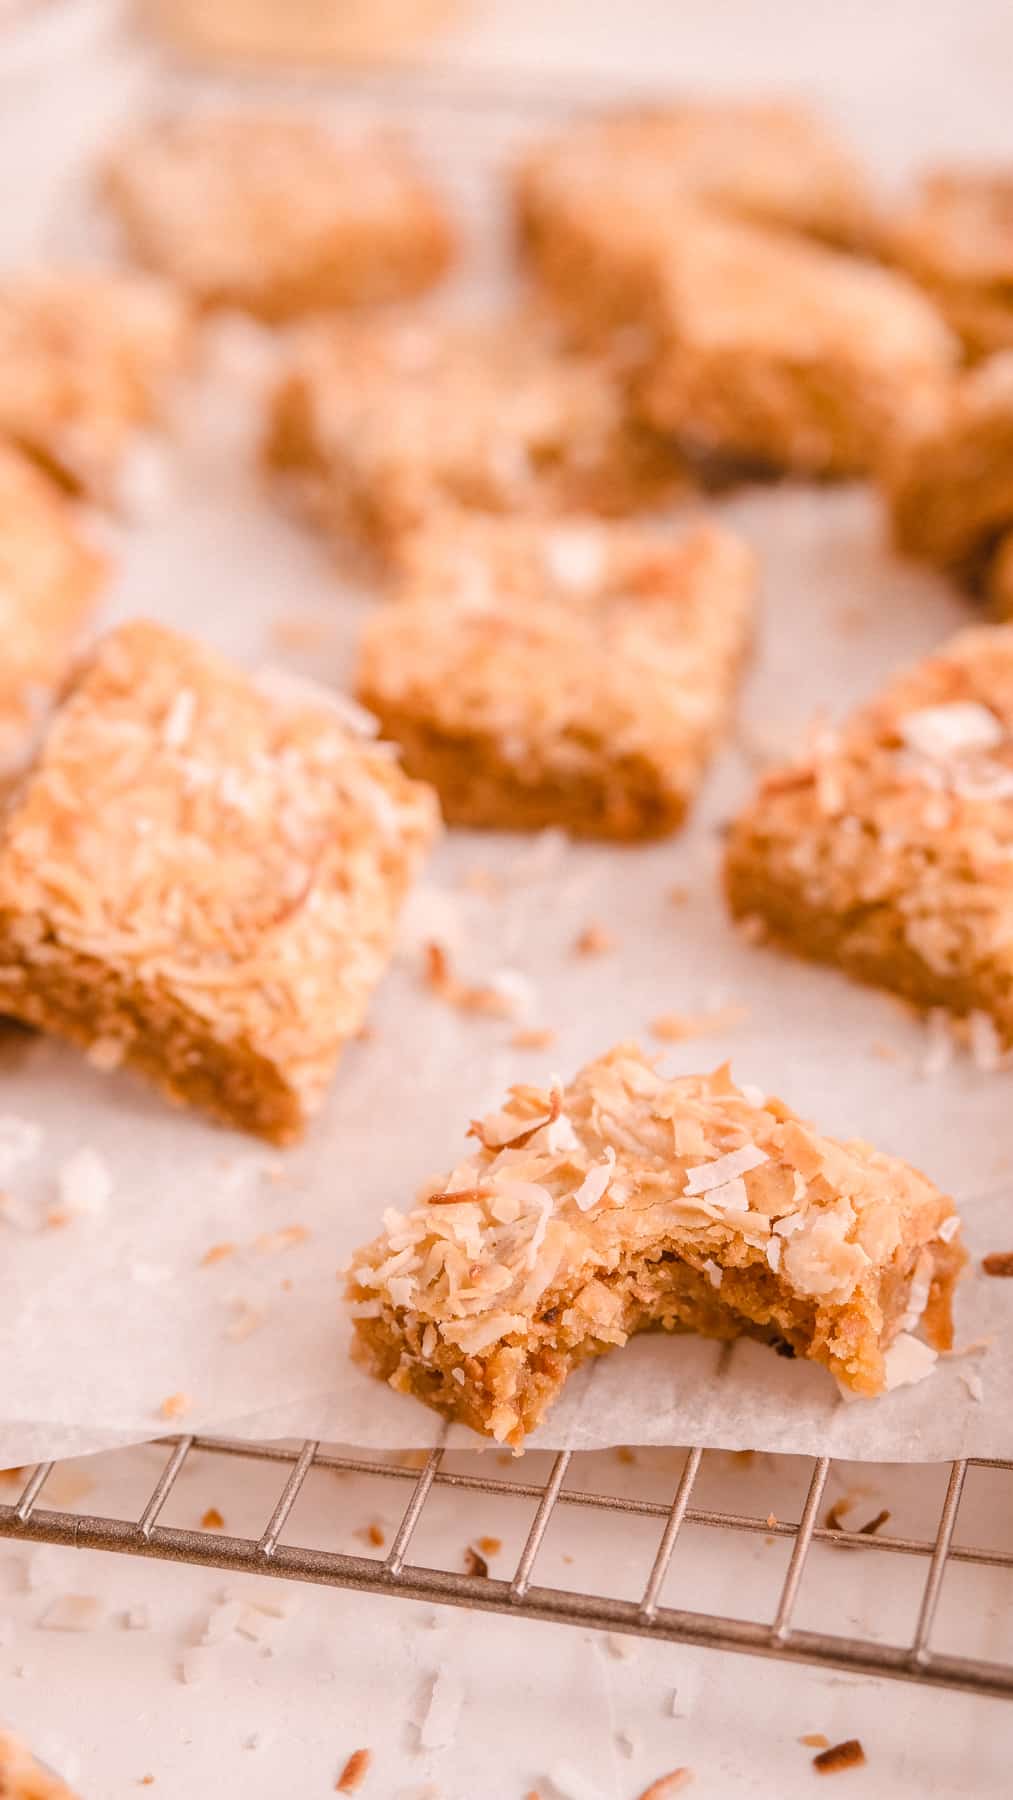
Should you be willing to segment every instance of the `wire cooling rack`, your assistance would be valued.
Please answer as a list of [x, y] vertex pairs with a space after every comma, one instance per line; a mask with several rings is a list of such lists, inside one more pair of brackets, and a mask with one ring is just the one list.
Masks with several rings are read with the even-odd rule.
[[[632, 1493], [600, 1492], [581, 1481], [582, 1469], [596, 1460], [566, 1452], [556, 1455], [543, 1482], [525, 1481], [523, 1459], [516, 1479], [453, 1468], [440, 1448], [428, 1453], [421, 1467], [343, 1454], [311, 1441], [295, 1446], [192, 1435], [161, 1441], [166, 1457], [143, 1503], [129, 1519], [54, 1509], [46, 1505], [46, 1487], [58, 1465], [43, 1462], [31, 1471], [14, 1503], [0, 1505], [0, 1537], [28, 1543], [50, 1543], [261, 1574], [526, 1617], [955, 1688], [998, 1697], [1013, 1697], [1013, 1654], [1003, 1661], [953, 1654], [932, 1645], [944, 1580], [958, 1564], [1013, 1571], [1013, 1546], [954, 1541], [968, 1472], [982, 1470], [1002, 1479], [1002, 1499], [986, 1508], [986, 1518], [1008, 1530], [1013, 1505], [1013, 1462], [953, 1461], [930, 1533], [904, 1536], [845, 1528], [825, 1512], [832, 1460], [814, 1459], [797, 1520], [790, 1522], [760, 1513], [719, 1511], [693, 1502], [706, 1452], [688, 1449], [669, 1500]], [[723, 1554], [732, 1534], [759, 1534], [766, 1543], [788, 1540], [789, 1556], [770, 1617], [759, 1621], [668, 1604], [666, 1591], [679, 1541], [690, 1526], [721, 1534]], [[905, 1642], [885, 1643], [872, 1631], [856, 1636], [806, 1628], [796, 1623], [812, 1552], [826, 1546], [841, 1563], [836, 1585], [858, 1586], [855, 1561], [892, 1555], [922, 1560], [914, 1631]], [[592, 1584], [582, 1592], [534, 1580], [551, 1522], [575, 1513], [605, 1515], [617, 1551], [630, 1521], [640, 1519], [658, 1528], [647, 1579], [636, 1598], [617, 1598]], [[367, 1477], [402, 1489], [406, 1500], [386, 1554], [351, 1554], [292, 1541], [292, 1512], [312, 1470]], [[160, 1523], [177, 1483], [196, 1453], [220, 1468], [224, 1459], [279, 1472], [272, 1505], [259, 1536], [235, 1536]], [[454, 1491], [462, 1527], [473, 1524], [479, 1497], [524, 1504], [530, 1519], [509, 1577], [495, 1578], [477, 1556], [467, 1573], [409, 1558], [428, 1509], [442, 1489]], [[799, 1462], [786, 1457], [762, 1459], [767, 1466]], [[598, 1551], [599, 1572], [608, 1567], [608, 1554]]]

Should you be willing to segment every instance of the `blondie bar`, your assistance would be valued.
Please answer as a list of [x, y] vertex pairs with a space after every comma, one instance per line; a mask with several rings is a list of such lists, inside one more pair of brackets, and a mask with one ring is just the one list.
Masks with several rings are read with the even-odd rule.
[[191, 343], [189, 311], [168, 287], [149, 277], [90, 269], [62, 269], [0, 277], [0, 435], [13, 440], [68, 486], [100, 498], [111, 498], [136, 431], [160, 418], [171, 378], [182, 369]]
[[352, 1259], [348, 1286], [360, 1356], [393, 1387], [515, 1447], [545, 1414], [574, 1367], [647, 1328], [696, 1332], [726, 1341], [746, 1334], [824, 1364], [851, 1391], [872, 1396], [929, 1372], [936, 1351], [951, 1344], [951, 1293], [964, 1258], [953, 1203], [912, 1167], [859, 1141], [837, 1142], [805, 1123], [778, 1099], [736, 1086], [725, 1067], [709, 1075], [667, 1079], [634, 1046], [624, 1045], [584, 1068], [567, 1088], [514, 1086], [503, 1109], [472, 1123], [475, 1151], [425, 1187], [407, 1212], [387, 1211], [382, 1235]]
[[883, 693], [798, 760], [770, 773], [730, 832], [724, 874], [734, 915], [760, 922], [787, 947], [898, 993], [921, 1007], [943, 1007], [959, 1015], [982, 1014], [1004, 1046], [1013, 1038], [1013, 627], [996, 625], [962, 631], [939, 652], [891, 682]]
[[107, 572], [106, 558], [89, 540], [69, 501], [30, 460], [0, 440], [0, 784], [4, 783], [30, 754], [33, 731], [66, 678], [77, 645]]
[[397, 137], [376, 133], [360, 139], [344, 139], [311, 120], [287, 117], [197, 114], [143, 121], [112, 150], [104, 166], [103, 187], [136, 260], [180, 285], [201, 306], [231, 306], [275, 322], [327, 308], [408, 298], [432, 286], [446, 271], [454, 253], [454, 231], [443, 204], [407, 145]]
[[893, 255], [930, 293], [974, 358], [1000, 350], [1013, 348], [1013, 168], [967, 167], [938, 168], [923, 175], [916, 197], [895, 226]]
[[530, 319], [516, 318], [479, 325], [442, 325], [400, 320], [373, 325], [319, 323], [306, 328], [274, 400], [265, 453], [269, 465], [293, 478], [309, 512], [332, 533], [388, 558], [439, 502], [485, 513], [592, 511], [615, 516], [670, 497], [686, 483], [684, 464], [669, 443], [631, 417], [623, 382], [604, 359], [563, 350], [552, 331]]
[[659, 245], [649, 269], [644, 314], [649, 336], [640, 379], [640, 401], [647, 421], [714, 455], [802, 473], [841, 477], [867, 472], [877, 460], [885, 436], [923, 408], [947, 380], [956, 358], [956, 344], [934, 308], [905, 277], [815, 244], [698, 214], [667, 246]]
[[279, 1143], [295, 1139], [320, 1103], [344, 1042], [360, 1027], [370, 995], [388, 960], [398, 907], [434, 831], [435, 805], [428, 791], [409, 782], [385, 747], [356, 734], [323, 690], [292, 688], [291, 678], [246, 677], [208, 650], [153, 623], [136, 622], [109, 633], [82, 669], [0, 827], [0, 1011], [80, 1044], [100, 1067], [131, 1064], [171, 1096]]
[[527, 831], [557, 823], [575, 834], [630, 839], [670, 832], [681, 822], [728, 721], [741, 664], [750, 638], [755, 571], [752, 555], [732, 533], [705, 526], [678, 535], [614, 524], [544, 524], [444, 516], [415, 538], [403, 558], [397, 605], [378, 610], [364, 628], [358, 677], [358, 695], [402, 750], [407, 771], [435, 786], [448, 822]]

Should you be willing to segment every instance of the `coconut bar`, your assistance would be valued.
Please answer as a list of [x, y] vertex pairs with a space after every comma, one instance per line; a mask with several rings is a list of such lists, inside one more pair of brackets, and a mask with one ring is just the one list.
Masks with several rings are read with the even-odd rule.
[[520, 317], [481, 325], [441, 325], [402, 320], [376, 325], [319, 323], [306, 328], [275, 395], [265, 452], [268, 463], [292, 480], [304, 508], [334, 536], [389, 559], [438, 504], [489, 514], [589, 512], [616, 516], [670, 498], [686, 484], [685, 467], [669, 443], [631, 418], [623, 381], [603, 359], [566, 351], [550, 330]]
[[900, 994], [915, 1004], [972, 1016], [1002, 1046], [1013, 1039], [1013, 627], [995, 625], [969, 629], [890, 685], [835, 733], [824, 733], [815, 749], [767, 775], [756, 796], [733, 826], [728, 842], [725, 875], [732, 913], [759, 922], [784, 946]]
[[[540, 284], [573, 323], [584, 328], [617, 321], [608, 294], [618, 269], [614, 253], [640, 235], [649, 243], [670, 239], [682, 229], [687, 201], [723, 214], [844, 246], [861, 244], [877, 236], [876, 208], [862, 170], [823, 125], [802, 107], [768, 102], [703, 102], [664, 107], [623, 109], [571, 124], [526, 152], [514, 175], [514, 200], [521, 244]], [[622, 287], [612, 288], [612, 299], [622, 315]]]
[[433, 833], [435, 806], [427, 791], [408, 781], [385, 748], [357, 735], [323, 692], [273, 677], [249, 678], [200, 646], [154, 624], [137, 621], [107, 635], [82, 670], [0, 828], [0, 1011], [79, 1044], [100, 1067], [131, 1064], [170, 1096], [278, 1143], [295, 1139], [320, 1103], [344, 1042], [360, 1028], [371, 991], [388, 963], [398, 908]]
[[9, 1732], [0, 1729], [0, 1795], [5, 1800], [77, 1800], [70, 1788], [58, 1777], [39, 1763], [25, 1744]]
[[16, 443], [67, 486], [102, 499], [114, 498], [127, 455], [138, 431], [161, 420], [171, 380], [185, 364], [191, 340], [187, 309], [170, 289], [149, 277], [92, 269], [62, 269], [0, 277], [0, 434]]
[[353, 1259], [348, 1282], [359, 1356], [395, 1389], [412, 1394], [449, 1416], [515, 1446], [539, 1423], [575, 1367], [645, 1329], [697, 1332], [719, 1340], [750, 1336], [823, 1364], [854, 1393], [873, 1396], [929, 1373], [937, 1350], [950, 1345], [950, 1294], [964, 1258], [953, 1203], [912, 1167], [859, 1141], [837, 1143], [801, 1120], [781, 1100], [735, 1085], [727, 1070], [669, 1080], [629, 1044], [584, 1067], [567, 1089], [514, 1086], [503, 1109], [472, 1123], [475, 1151], [423, 1188], [414, 1207], [385, 1213], [383, 1234]]
[[973, 590], [995, 590], [1000, 612], [1006, 575], [991, 568], [1002, 538], [1013, 531], [1013, 351], [991, 358], [947, 384], [920, 418], [916, 416], [888, 444], [879, 470], [896, 547], [950, 571]]
[[406, 770], [437, 788], [446, 820], [456, 824], [525, 831], [558, 824], [576, 835], [630, 839], [670, 832], [681, 822], [730, 719], [740, 669], [750, 639], [755, 578], [753, 555], [732, 533], [705, 525], [674, 535], [614, 523], [540, 526], [520, 521], [443, 517], [412, 541], [396, 591], [399, 604], [378, 610], [364, 628], [358, 674], [358, 696], [402, 749]]
[[643, 355], [639, 399], [646, 420], [712, 457], [812, 475], [842, 477], [867, 472], [878, 460], [885, 437], [926, 406], [951, 373], [957, 344], [928, 300], [901, 275], [814, 244], [699, 214], [668, 246], [659, 245], [646, 265], [644, 310], [649, 345]]
[[269, 321], [282, 321], [314, 310], [407, 298], [428, 289], [445, 273], [454, 253], [454, 231], [443, 205], [406, 144], [390, 133], [345, 139], [312, 120], [277, 116], [195, 114], [140, 122], [110, 153], [103, 171], [103, 189], [136, 260], [178, 284], [201, 306], [243, 308]]
[[968, 165], [933, 169], [922, 176], [916, 197], [895, 225], [892, 248], [897, 261], [927, 289], [961, 339], [973, 359], [1013, 347], [1013, 168]]
[[107, 571], [106, 558], [90, 540], [70, 503], [36, 466], [12, 447], [0, 445], [0, 785], [15, 772], [31, 751], [33, 732], [66, 678], [82, 631], [92, 612]]

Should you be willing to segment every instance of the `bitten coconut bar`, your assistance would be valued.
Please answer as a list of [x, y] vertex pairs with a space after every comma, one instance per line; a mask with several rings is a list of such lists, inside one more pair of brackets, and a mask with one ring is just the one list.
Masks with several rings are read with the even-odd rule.
[[444, 274], [455, 252], [455, 233], [442, 202], [404, 141], [388, 133], [347, 140], [310, 120], [280, 116], [191, 114], [141, 122], [114, 147], [104, 164], [102, 187], [136, 260], [181, 286], [201, 307], [232, 306], [275, 322], [327, 308], [408, 298], [430, 287]]
[[939, 652], [895, 680], [838, 731], [823, 734], [815, 750], [765, 776], [755, 798], [735, 823], [728, 840], [724, 878], [733, 914], [761, 922], [784, 946], [902, 995], [917, 1005], [977, 1016], [1002, 1046], [1013, 1042], [1013, 627], [1000, 625], [963, 631]]
[[184, 366], [192, 343], [188, 309], [170, 288], [152, 278], [103, 270], [65, 269], [9, 274], [0, 278], [0, 434], [16, 443], [67, 486], [99, 499], [115, 498], [126, 457], [137, 432], [161, 419], [171, 381]]
[[896, 223], [891, 248], [896, 259], [929, 292], [963, 342], [970, 357], [982, 357], [1013, 346], [1013, 168], [968, 165], [932, 169], [922, 176], [915, 198]]
[[750, 640], [756, 575], [752, 554], [734, 534], [706, 525], [674, 535], [625, 525], [533, 525], [511, 520], [464, 520], [444, 515], [413, 540], [402, 562], [396, 604], [374, 613], [363, 631], [356, 689], [387, 735], [400, 744], [407, 771], [437, 788], [446, 820], [458, 824], [525, 831], [558, 824], [576, 835], [630, 839], [670, 832], [681, 822], [730, 719], [740, 669]]
[[320, 323], [306, 327], [274, 398], [265, 451], [266, 462], [295, 481], [303, 505], [331, 534], [389, 559], [438, 504], [487, 514], [588, 512], [617, 516], [668, 499], [686, 485], [685, 466], [669, 443], [631, 417], [623, 381], [604, 359], [567, 351], [544, 325], [520, 317], [477, 326], [400, 321], [371, 325]]
[[408, 781], [385, 748], [356, 735], [322, 689], [306, 694], [286, 678], [248, 678], [208, 650], [155, 624], [137, 622], [110, 633], [84, 666], [0, 828], [0, 1011], [75, 1042], [102, 1068], [127, 1062], [170, 1096], [278, 1143], [295, 1139], [320, 1103], [344, 1042], [359, 1029], [372, 990], [387, 964], [400, 903], [434, 831], [435, 805], [428, 791]]
[[33, 463], [11, 447], [0, 444], [0, 784], [6, 781], [30, 755], [34, 732], [68, 674], [79, 639], [92, 612], [107, 571], [106, 558], [90, 540], [70, 503]]
[[359, 1354], [383, 1379], [451, 1417], [515, 1446], [540, 1422], [574, 1368], [645, 1329], [692, 1331], [727, 1341], [746, 1334], [826, 1365], [846, 1389], [868, 1396], [922, 1377], [951, 1338], [950, 1295], [964, 1258], [953, 1203], [909, 1165], [857, 1141], [838, 1143], [800, 1120], [781, 1100], [737, 1087], [726, 1070], [668, 1080], [628, 1044], [585, 1067], [567, 1089], [514, 1086], [503, 1109], [472, 1123], [477, 1150], [422, 1190], [413, 1208], [385, 1213], [383, 1234], [353, 1259], [348, 1283]]

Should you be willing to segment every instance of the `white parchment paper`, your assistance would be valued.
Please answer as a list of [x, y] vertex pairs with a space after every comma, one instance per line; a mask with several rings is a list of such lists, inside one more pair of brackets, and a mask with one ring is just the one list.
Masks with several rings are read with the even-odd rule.
[[[402, 951], [375, 1001], [370, 1038], [349, 1048], [324, 1111], [302, 1146], [280, 1154], [168, 1106], [131, 1075], [94, 1073], [71, 1049], [11, 1027], [0, 1030], [0, 1114], [39, 1122], [43, 1146], [8, 1177], [0, 1249], [0, 1465], [109, 1447], [163, 1431], [166, 1398], [187, 1395], [182, 1424], [251, 1435], [314, 1435], [364, 1446], [424, 1447], [444, 1434], [438, 1417], [372, 1381], [352, 1364], [338, 1267], [374, 1231], [384, 1205], [405, 1203], [423, 1177], [456, 1159], [468, 1119], [497, 1101], [508, 1081], [568, 1072], [621, 1037], [644, 1038], [658, 1014], [737, 1003], [748, 1015], [722, 1034], [671, 1047], [665, 1065], [686, 1071], [732, 1058], [736, 1076], [778, 1092], [833, 1133], [862, 1135], [921, 1164], [960, 1200], [973, 1253], [1013, 1246], [1013, 1074], [980, 1072], [966, 1056], [927, 1076], [927, 1030], [888, 998], [738, 940], [726, 921], [718, 886], [721, 826], [750, 785], [757, 750], [790, 740], [818, 710], [836, 714], [967, 618], [964, 603], [931, 577], [900, 565], [884, 548], [878, 507], [866, 491], [774, 488], [736, 495], [719, 509], [755, 543], [764, 563], [761, 631], [743, 708], [742, 743], [720, 758], [689, 830], [647, 850], [572, 846], [555, 833], [528, 839], [455, 833], [438, 852], [405, 917]], [[958, 1342], [992, 1338], [985, 1351], [943, 1361], [931, 1380], [876, 1402], [843, 1402], [827, 1374], [747, 1342], [724, 1348], [687, 1338], [647, 1337], [579, 1372], [535, 1441], [553, 1446], [686, 1442], [891, 1460], [1013, 1454], [1013, 1284], [971, 1274], [958, 1295]], [[224, 432], [193, 416], [172, 495], [154, 520], [126, 534], [122, 578], [107, 617], [154, 613], [251, 662], [267, 658], [329, 682], [345, 675], [362, 609], [380, 603], [342, 588], [323, 549], [265, 500], [239, 449], [238, 425]], [[503, 979], [519, 1003], [514, 1020], [457, 1013], [421, 980], [422, 945], [436, 938], [465, 979]], [[60, 1165], [84, 1144], [98, 1152], [113, 1180], [106, 1208], [53, 1228]], [[592, 921], [614, 934], [614, 949], [596, 957], [575, 955], [574, 938]], [[518, 1023], [556, 1028], [557, 1043], [542, 1052], [510, 1047]], [[205, 1266], [209, 1248], [236, 1247]]]

